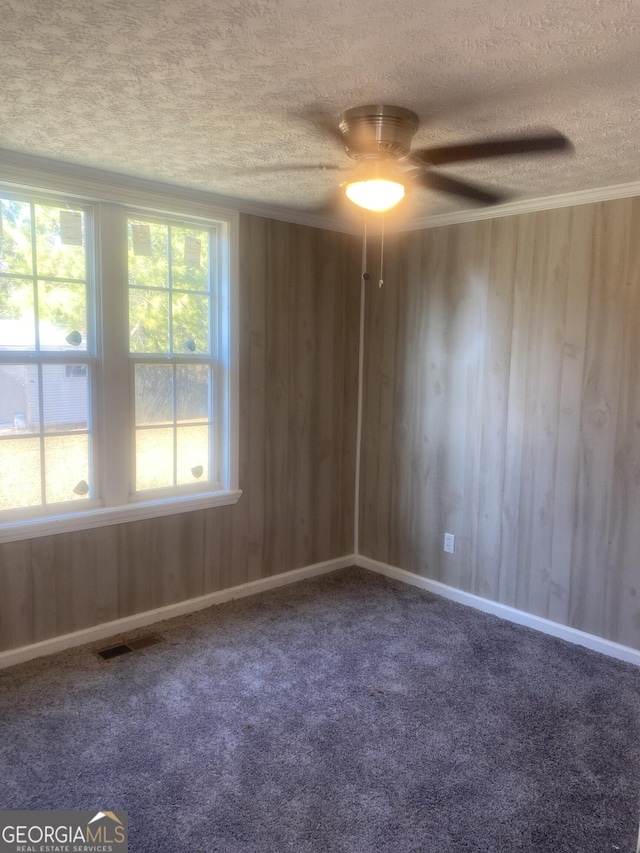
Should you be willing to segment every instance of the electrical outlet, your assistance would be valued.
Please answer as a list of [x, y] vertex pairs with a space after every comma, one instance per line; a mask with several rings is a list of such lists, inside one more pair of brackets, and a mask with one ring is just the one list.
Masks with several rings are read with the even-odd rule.
[[448, 533], [444, 533], [444, 551], [448, 553], [453, 554], [455, 545], [455, 538], [454, 534]]

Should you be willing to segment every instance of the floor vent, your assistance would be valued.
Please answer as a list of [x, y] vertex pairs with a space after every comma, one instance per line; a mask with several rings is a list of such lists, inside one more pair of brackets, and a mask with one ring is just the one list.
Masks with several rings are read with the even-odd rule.
[[132, 651], [132, 649], [129, 645], [121, 644], [106, 649], [100, 650], [97, 653], [102, 659], [107, 660], [127, 653]]
[[152, 646], [157, 644], [163, 642], [163, 638], [156, 635], [148, 635], [130, 641], [125, 644], [121, 644], [97, 651], [97, 655], [104, 660], [108, 660], [125, 654]]

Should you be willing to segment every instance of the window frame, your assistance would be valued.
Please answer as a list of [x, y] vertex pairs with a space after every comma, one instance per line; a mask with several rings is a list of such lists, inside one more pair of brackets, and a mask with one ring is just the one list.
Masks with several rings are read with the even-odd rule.
[[[238, 289], [239, 213], [212, 205], [205, 194], [171, 188], [143, 181], [138, 189], [107, 186], [96, 179], [72, 181], [57, 172], [45, 172], [34, 183], [1, 179], [0, 194], [58, 205], [72, 204], [89, 210], [86, 244], [93, 238], [91, 251], [94, 284], [93, 297], [88, 296], [87, 323], [93, 323], [95, 345], [93, 353], [83, 352], [83, 362], [91, 363], [92, 399], [91, 413], [94, 448], [94, 496], [78, 502], [3, 511], [0, 523], [0, 543], [102, 526], [237, 503], [242, 493], [238, 487]], [[137, 216], [150, 220], [154, 218], [219, 230], [217, 259], [219, 284], [219, 303], [214, 319], [219, 324], [220, 358], [202, 357], [216, 371], [223, 370], [221, 418], [213, 440], [221, 442], [225, 449], [221, 459], [222, 488], [213, 490], [205, 483], [195, 483], [193, 487], [133, 493], [131, 443], [135, 440], [134, 415], [132, 404], [132, 362], [139, 354], [129, 354], [129, 331], [127, 257], [128, 218]], [[65, 364], [78, 361], [61, 352], [59, 360]]]

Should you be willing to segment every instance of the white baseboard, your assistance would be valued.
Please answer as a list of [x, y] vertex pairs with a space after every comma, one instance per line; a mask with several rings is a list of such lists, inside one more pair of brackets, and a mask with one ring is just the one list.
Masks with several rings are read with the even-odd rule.
[[360, 555], [349, 555], [344, 557], [316, 564], [257, 580], [202, 596], [116, 620], [19, 648], [0, 652], [0, 669], [71, 648], [115, 636], [168, 619], [248, 596], [355, 565], [420, 588], [432, 593], [496, 616], [621, 660], [640, 666], [640, 651], [605, 639], [460, 590], [442, 583]]
[[147, 611], [26, 646], [0, 653], [0, 669], [71, 648], [115, 636], [137, 628], [147, 626], [168, 619], [203, 609], [232, 600], [245, 597], [351, 566], [355, 565], [356, 559], [353, 554], [342, 558], [327, 561], [253, 581], [195, 598]]
[[608, 640], [517, 609], [455, 588], [434, 580], [428, 579], [411, 572], [359, 555], [355, 559], [355, 565], [420, 588], [440, 596], [494, 615], [511, 622], [525, 626], [621, 660], [640, 666], [640, 651]]

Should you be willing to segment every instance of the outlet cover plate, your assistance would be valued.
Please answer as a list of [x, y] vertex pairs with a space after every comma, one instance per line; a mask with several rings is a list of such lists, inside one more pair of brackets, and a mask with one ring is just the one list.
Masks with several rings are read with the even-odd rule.
[[455, 535], [450, 533], [444, 533], [444, 551], [453, 555], [455, 546]]

